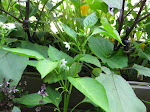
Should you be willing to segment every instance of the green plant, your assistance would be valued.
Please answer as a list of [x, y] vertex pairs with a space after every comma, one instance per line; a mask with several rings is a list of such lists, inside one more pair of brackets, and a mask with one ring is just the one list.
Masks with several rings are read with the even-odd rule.
[[[13, 85], [17, 86], [23, 72], [27, 65], [34, 67], [37, 69], [45, 83], [49, 84], [46, 90], [45, 84], [39, 94], [35, 93], [23, 96], [20, 98], [14, 98], [13, 102], [15, 102], [29, 106], [43, 105], [44, 104], [52, 103], [56, 106], [56, 110], [60, 112], [61, 111], [59, 105], [62, 99], [62, 94], [64, 98], [64, 103], [63, 112], [67, 112], [71, 92], [73, 86], [78, 89], [81, 93], [85, 95], [85, 99], [75, 106], [71, 111], [71, 112], [80, 104], [86, 102], [90, 103], [97, 107], [101, 108], [101, 111], [112, 112], [146, 112], [146, 108], [142, 101], [138, 99], [130, 86], [122, 76], [123, 71], [128, 70], [136, 70], [138, 75], [150, 76], [149, 61], [149, 29], [148, 31], [149, 23], [149, 19], [148, 6], [145, 4], [146, 0], [142, 0], [135, 5], [140, 8], [138, 12], [132, 10], [136, 7], [133, 7], [130, 0], [126, 1], [118, 0], [109, 1], [111, 0], [85, 0], [84, 2], [79, 0], [65, 0], [67, 7], [62, 7], [63, 0], [52, 7], [52, 1], [44, 0], [36, 2], [27, 0], [26, 5], [26, 12], [20, 14], [25, 16], [25, 20], [16, 19], [23, 25], [23, 29], [20, 24], [16, 23], [16, 34], [12, 32], [12, 36], [20, 37], [24, 39], [11, 44], [4, 43], [4, 38], [11, 34], [5, 35], [2, 27], [1, 34], [1, 42], [3, 45], [1, 51], [0, 57], [2, 65], [0, 67], [0, 74], [1, 72], [0, 82], [4, 78], [13, 80]], [[90, 76], [85, 75], [84, 77], [80, 77], [80, 72], [83, 68], [85, 65], [91, 72]], [[144, 42], [139, 43], [135, 41], [133, 36], [136, 32], [138, 42], [141, 38], [141, 34], [148, 34], [148, 38], [144, 38]], [[52, 21], [58, 30], [58, 34], [53, 32], [48, 25], [49, 23], [48, 18]], [[46, 35], [47, 32], [51, 32], [53, 36], [52, 42], [48, 41]], [[29, 17], [35, 16], [39, 18], [33, 24], [29, 22]], [[49, 85], [57, 82], [60, 84], [60, 88], [54, 88]], [[53, 17], [53, 10], [56, 13], [63, 12], [62, 16]], [[129, 22], [127, 17], [131, 12], [134, 19]], [[4, 10], [12, 11], [9, 8], [3, 7], [2, 11], [14, 17]], [[40, 4], [44, 4], [41, 11], [36, 7]], [[84, 7], [89, 6], [83, 15], [82, 5]], [[113, 17], [120, 9], [120, 14], [118, 18]], [[20, 7], [25, 7], [17, 4], [13, 10], [18, 10], [17, 6]], [[29, 10], [30, 3], [36, 9]], [[76, 8], [74, 9], [70, 8], [72, 4]], [[22, 34], [18, 36], [17, 32], [22, 32]], [[60, 5], [60, 10], [55, 9]], [[128, 7], [127, 11], [125, 10], [126, 4]], [[36, 31], [38, 25], [40, 26], [37, 32]], [[141, 31], [136, 31], [140, 29], [144, 29]], [[141, 45], [145, 45], [142, 49]], [[111, 25], [116, 22], [114, 26]], [[60, 94], [58, 90], [62, 91]], [[30, 23], [31, 27], [28, 27]], [[13, 77], [17, 75], [19, 77]], [[15, 63], [16, 66], [12, 65]], [[10, 71], [7, 70], [8, 67]]]

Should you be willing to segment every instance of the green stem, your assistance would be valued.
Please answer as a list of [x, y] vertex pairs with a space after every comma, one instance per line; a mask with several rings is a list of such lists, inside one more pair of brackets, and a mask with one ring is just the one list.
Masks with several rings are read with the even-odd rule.
[[70, 112], [73, 112], [74, 109], [81, 104], [82, 104], [82, 101], [80, 102], [75, 106], [74, 107]]

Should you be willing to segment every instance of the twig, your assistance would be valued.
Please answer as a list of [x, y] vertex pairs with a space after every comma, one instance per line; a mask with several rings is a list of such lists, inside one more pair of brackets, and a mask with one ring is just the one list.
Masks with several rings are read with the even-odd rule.
[[32, 37], [33, 39], [35, 34], [38, 24], [39, 24], [39, 21], [41, 17], [44, 10], [46, 3], [47, 5], [48, 0], [44, 3], [42, 10], [38, 19], [35, 27], [34, 30]]
[[23, 23], [23, 22], [8, 12], [2, 9], [0, 9], [2, 11], [11, 16], [18, 21], [18, 22]]
[[130, 67], [128, 68], [119, 69], [118, 71], [129, 70], [134, 68]]
[[140, 4], [142, 0], [140, 0], [131, 10], [123, 17], [125, 18], [130, 14], [135, 7], [139, 5], [139, 2]]
[[18, 0], [19, 6], [20, 15], [22, 20], [23, 20], [22, 12], [22, 8], [20, 6], [20, 0]]
[[[118, 18], [119, 26], [118, 30], [119, 36], [121, 31], [124, 21], [123, 23], [124, 19], [124, 16], [123, 18], [124, 14], [124, 10], [125, 0], [123, 0], [122, 9], [120, 11], [119, 20]], [[117, 47], [118, 41], [116, 40], [115, 39], [114, 50], [118, 48]]]
[[[129, 30], [128, 29], [128, 33], [127, 31], [126, 34], [123, 39], [122, 41], [124, 42], [127, 38], [133, 29], [136, 25], [142, 11], [145, 4], [146, 0], [142, 0], [144, 1], [142, 3], [139, 11], [133, 24]], [[115, 49], [117, 50], [123, 45], [121, 44]]]
[[141, 21], [149, 16], [150, 16], [150, 13], [147, 14], [147, 15], [136, 21], [136, 23], [140, 22]]

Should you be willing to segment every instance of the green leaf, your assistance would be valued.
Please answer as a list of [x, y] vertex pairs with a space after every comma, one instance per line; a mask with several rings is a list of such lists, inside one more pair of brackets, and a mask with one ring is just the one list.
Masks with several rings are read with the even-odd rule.
[[52, 88], [53, 87], [49, 86], [46, 88], [46, 91], [48, 95], [48, 97], [51, 101], [51, 103], [52, 103], [57, 107], [59, 107], [60, 102], [62, 101], [62, 97], [60, 93]]
[[21, 41], [21, 47], [25, 49], [29, 49], [32, 50], [39, 52], [40, 54], [46, 58], [48, 57], [47, 50], [48, 52], [48, 47], [47, 46], [39, 45], [35, 43], [34, 44], [30, 42], [26, 41]]
[[41, 60], [37, 62], [36, 67], [39, 72], [40, 72], [41, 76], [41, 78], [43, 78], [54, 69], [58, 66], [59, 62], [53, 62], [49, 60]]
[[13, 112], [21, 112], [21, 111], [18, 107], [14, 106], [13, 108]]
[[101, 28], [98, 28], [94, 29], [94, 30], [92, 34], [93, 35], [100, 34], [105, 35], [109, 37], [112, 37], [108, 32]]
[[[39, 102], [41, 99], [42, 101], [42, 96], [41, 95], [37, 93], [33, 93], [33, 94], [26, 95], [20, 98], [14, 98], [13, 101], [19, 103], [29, 106], [33, 106], [40, 105]], [[58, 107], [60, 102], [61, 102], [62, 98], [63, 97], [61, 97], [59, 92], [54, 90], [54, 89], [49, 86], [47, 88], [46, 86], [46, 91], [48, 95], [48, 96], [43, 97], [44, 104], [51, 103], [52, 103], [56, 106]]]
[[[65, 70], [61, 70], [61, 72], [59, 74], [54, 70], [47, 75], [46, 76], [44, 79], [44, 82], [50, 84], [55, 83], [61, 80], [66, 80], [68, 75], [68, 74]], [[56, 70], [57, 70], [57, 69], [56, 68]]]
[[77, 35], [75, 31], [65, 24], [61, 24], [61, 25], [64, 30], [70, 37], [76, 41]]
[[[39, 102], [41, 99], [42, 101], [42, 96], [41, 95], [37, 93], [33, 93], [33, 94], [26, 95], [20, 98], [14, 98], [13, 101], [19, 103], [29, 106], [33, 106], [40, 105]], [[43, 98], [44, 104], [51, 103], [52, 103], [52, 100], [48, 98], [50, 97], [46, 96], [44, 97]]]
[[20, 80], [24, 70], [26, 68], [27, 64], [23, 63], [29, 60], [27, 57], [25, 57], [15, 54], [9, 52], [2, 49], [0, 49], [0, 82], [2, 82], [3, 78], [6, 78], [7, 82], [10, 79], [14, 80], [10, 83], [11, 86], [15, 85], [16, 86]]
[[54, 5], [49, 2], [48, 1], [46, 5], [49, 9], [50, 10], [51, 10], [53, 6]]
[[0, 22], [4, 22], [3, 23], [7, 21], [7, 17], [3, 15], [0, 15]]
[[109, 40], [99, 37], [92, 37], [88, 40], [89, 42], [89, 46], [93, 53], [101, 59], [103, 63], [107, 63], [109, 67], [114, 68], [120, 68], [127, 67], [128, 63], [128, 59], [126, 55], [124, 55], [123, 51], [119, 50], [117, 52], [113, 52], [113, 45]]
[[[80, 59], [80, 61], [85, 61], [85, 62], [93, 64], [99, 67], [101, 67], [101, 65], [98, 59], [95, 57], [91, 55], [87, 54], [83, 54]], [[79, 55], [75, 56], [78, 57], [79, 57]]]
[[138, 54], [139, 56], [146, 59], [150, 61], [150, 48], [146, 46], [144, 47], [144, 51], [139, 47], [136, 49], [139, 51]]
[[87, 77], [80, 78], [76, 78], [68, 77], [68, 79], [71, 83], [74, 86], [87, 97], [93, 102], [97, 105], [102, 108], [106, 111], [109, 112], [109, 106], [108, 101], [105, 90], [102, 84], [95, 80], [95, 79]]
[[146, 76], [150, 77], [150, 68], [144, 67], [140, 65], [134, 64], [133, 67], [135, 69], [141, 74], [145, 76]]
[[[81, 8], [79, 7], [85, 4], [82, 0], [81, 0], [71, 0], [71, 1], [74, 5], [76, 8]], [[79, 1], [80, 1], [80, 2], [79, 3]]]
[[68, 62], [70, 62], [74, 59], [72, 57], [61, 51], [60, 51], [54, 47], [50, 45], [49, 46], [48, 51], [48, 55], [50, 59], [50, 60], [55, 61], [59, 61], [65, 58], [65, 60]]
[[90, 100], [90, 99], [86, 97], [80, 102], [85, 103], [83, 102], [89, 103], [95, 106], [96, 107], [98, 107], [95, 103]]
[[103, 85], [106, 90], [107, 95], [109, 103], [110, 111], [113, 112], [146, 112], [146, 108], [144, 104], [137, 98], [134, 92], [131, 87], [126, 80], [124, 80], [121, 76], [113, 74], [109, 75], [103, 74], [101, 75], [95, 79], [102, 84], [103, 84]]
[[35, 51], [27, 49], [19, 48], [3, 48], [3, 49], [13, 53], [17, 54], [28, 57], [37, 59], [42, 60], [40, 59], [45, 59], [41, 54]]
[[109, 40], [96, 36], [98, 37], [92, 37], [87, 41], [89, 41], [89, 45], [91, 49], [98, 57], [102, 58], [106, 58], [110, 57], [113, 51], [113, 45]]
[[[101, 0], [93, 0], [92, 3], [89, 3], [90, 8], [95, 11], [100, 10], [105, 13], [109, 12], [108, 11], [108, 8], [106, 3]], [[91, 1], [92, 0], [90, 0], [90, 1]]]
[[[116, 8], [121, 9], [122, 7], [122, 0], [102, 0], [104, 2], [114, 8]], [[100, 0], [100, 1], [101, 1], [101, 0]]]
[[104, 28], [111, 36], [112, 37], [118, 41], [123, 45], [124, 45], [122, 42], [118, 32], [113, 28], [107, 20], [106, 18], [102, 17], [101, 20], [101, 22]]
[[97, 23], [98, 19], [96, 15], [96, 13], [93, 13], [89, 15], [83, 20], [83, 24], [86, 29], [91, 27]]

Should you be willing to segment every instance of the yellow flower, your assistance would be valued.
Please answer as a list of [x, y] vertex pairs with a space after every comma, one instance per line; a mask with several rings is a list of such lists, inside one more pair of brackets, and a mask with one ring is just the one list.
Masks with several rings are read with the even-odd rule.
[[91, 8], [87, 5], [82, 5], [81, 8], [81, 14], [82, 16], [86, 16], [88, 13], [88, 9]]
[[143, 44], [139, 47], [141, 47], [144, 52], [144, 47], [147, 45]]

